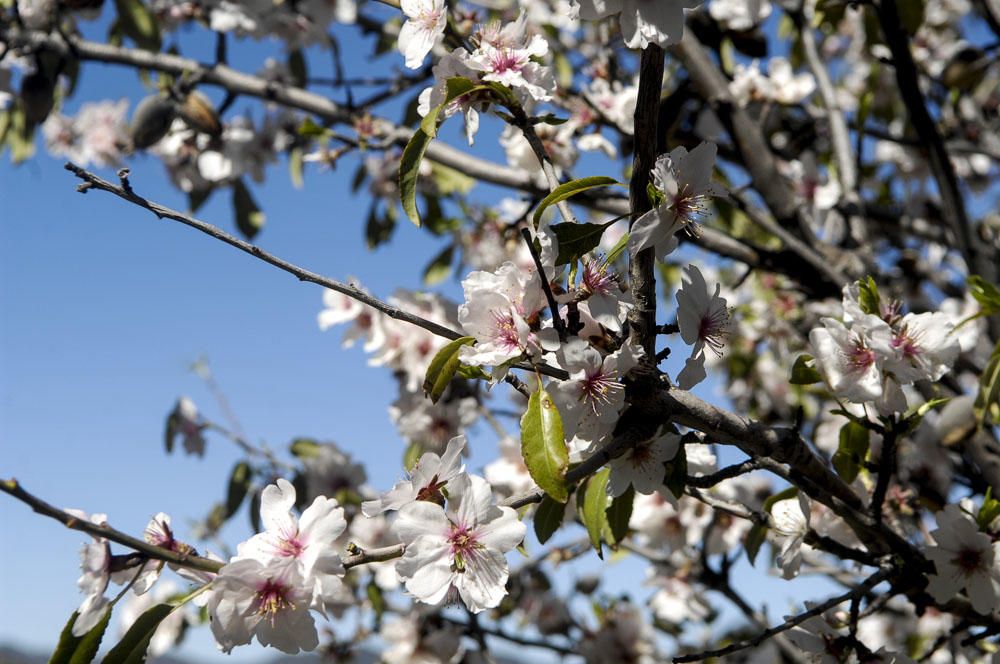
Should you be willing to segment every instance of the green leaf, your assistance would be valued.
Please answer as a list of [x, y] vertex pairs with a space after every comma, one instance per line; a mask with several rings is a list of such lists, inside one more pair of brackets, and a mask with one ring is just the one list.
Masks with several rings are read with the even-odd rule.
[[720, 64], [724, 73], [730, 76], [733, 74], [735, 66], [735, 48], [732, 40], [728, 38], [723, 38], [720, 43], [719, 50], [719, 54]]
[[386, 609], [386, 602], [383, 592], [379, 586], [373, 580], [367, 584], [366, 590], [366, 594], [375, 615], [375, 620], [380, 620]]
[[215, 190], [214, 186], [209, 188], [199, 189], [195, 189], [188, 193], [188, 205], [189, 213], [193, 215], [199, 210], [210, 197]]
[[178, 608], [171, 604], [163, 603], [154, 606], [144, 612], [132, 625], [122, 638], [120, 642], [109, 651], [102, 661], [102, 664], [140, 664], [145, 661], [148, 647], [151, 639], [162, 621], [173, 611]]
[[112, 608], [109, 606], [97, 624], [89, 631], [81, 637], [73, 636], [72, 628], [79, 615], [78, 612], [74, 612], [62, 631], [56, 648], [49, 660], [49, 664], [89, 664], [96, 656], [111, 616]]
[[415, 441], [410, 443], [404, 453], [403, 464], [405, 470], [409, 472], [413, 469], [424, 452], [423, 447], [420, 442]]
[[250, 489], [253, 472], [249, 465], [245, 462], [239, 462], [234, 467], [230, 475], [225, 506], [225, 519], [232, 517], [238, 510]]
[[822, 382], [822, 375], [810, 364], [814, 364], [814, 358], [806, 353], [798, 357], [795, 362], [792, 369], [790, 383], [794, 385], [808, 385]]
[[232, 186], [233, 191], [232, 202], [236, 225], [239, 231], [248, 241], [252, 241], [263, 227], [266, 219], [265, 215], [260, 209], [246, 185], [242, 180], [237, 180]]
[[1000, 501], [993, 497], [992, 492], [992, 487], [988, 487], [985, 495], [984, 500], [976, 517], [978, 528], [982, 531], [987, 532], [990, 525], [997, 517], [1000, 517]]
[[686, 448], [681, 446], [674, 458], [665, 464], [665, 484], [674, 496], [679, 499], [685, 494], [688, 469], [686, 455]]
[[568, 89], [572, 87], [574, 74], [574, 69], [571, 62], [565, 53], [560, 50], [553, 53], [552, 61], [559, 88]]
[[313, 439], [301, 437], [295, 439], [290, 443], [289, 450], [292, 455], [302, 460], [315, 458], [319, 455], [322, 445]]
[[521, 452], [530, 475], [537, 485], [555, 500], [564, 503], [568, 500], [568, 492], [565, 481], [565, 476], [568, 464], [568, 452], [564, 436], [562, 421], [557, 407], [539, 381], [538, 389], [531, 394], [527, 410], [521, 420]]
[[49, 664], [67, 664], [78, 645], [82, 637], [77, 637], [72, 634], [72, 628], [79, 614], [78, 611], [74, 611], [62, 630], [55, 650], [49, 660]]
[[[331, 133], [330, 130], [316, 123], [312, 118], [307, 116], [302, 122], [297, 131], [300, 136], [308, 138], [318, 138], [325, 137]], [[364, 169], [362, 166], [362, 175], [364, 175]]]
[[305, 87], [308, 79], [308, 69], [305, 57], [301, 49], [297, 49], [288, 54], [288, 67], [293, 85], [297, 87]]
[[608, 253], [605, 260], [609, 265], [615, 262], [624, 252], [628, 245], [629, 233], [624, 233], [623, 235]]
[[454, 254], [454, 244], [450, 244], [431, 260], [429, 264], [425, 267], [423, 275], [423, 282], [425, 286], [432, 286], [437, 284], [449, 277], [452, 272], [452, 265]]
[[475, 337], [467, 336], [452, 341], [445, 345], [435, 356], [428, 367], [423, 384], [424, 393], [435, 403], [439, 400], [455, 374], [460, 364], [459, 355], [462, 347], [475, 344]]
[[304, 151], [302, 147], [298, 146], [289, 151], [289, 173], [292, 184], [295, 189], [302, 189], [304, 185], [303, 173], [304, 169]]
[[158, 24], [153, 14], [141, 0], [115, 0], [118, 17], [117, 22], [117, 27], [123, 34], [131, 39], [142, 49], [157, 52], [161, 47], [161, 39]]
[[374, 202], [370, 208], [365, 228], [365, 235], [366, 243], [369, 249], [374, 249], [390, 240], [395, 229], [396, 225], [396, 212], [394, 207], [386, 207], [382, 216], [378, 214], [379, 210], [379, 206]]
[[491, 376], [479, 366], [461, 364], [455, 374], [460, 378], [465, 379], [491, 380]]
[[164, 441], [167, 454], [171, 454], [173, 449], [175, 438], [178, 432], [176, 416], [173, 410], [167, 417], [165, 426]]
[[619, 496], [613, 498], [610, 505], [606, 510], [606, 517], [613, 542], [616, 544], [620, 542], [627, 536], [629, 529], [629, 522], [631, 517], [635, 495], [634, 487], [630, 486], [627, 490]]
[[753, 566], [756, 558], [762, 545], [766, 540], [768, 529], [765, 524], [755, 524], [748, 532], [745, 539], [744, 544], [745, 549], [749, 563]]
[[993, 349], [993, 351], [980, 379], [980, 386], [973, 407], [977, 423], [981, 427], [988, 422], [995, 424], [1000, 423], [1000, 340]]
[[971, 295], [979, 304], [981, 309], [978, 315], [985, 316], [989, 316], [1000, 312], [1000, 289], [977, 275], [972, 275], [967, 280], [967, 286]]
[[881, 309], [880, 296], [878, 292], [877, 285], [872, 277], [868, 276], [866, 279], [858, 281], [859, 291], [859, 305], [863, 312], [867, 314], [872, 314], [877, 316], [881, 316]]
[[926, 4], [926, 0], [903, 0], [897, 3], [899, 19], [902, 25], [909, 35], [915, 35], [922, 24], [924, 19]]
[[262, 491], [260, 488], [256, 488], [251, 495], [251, 500], [248, 514], [253, 533], [257, 533], [261, 531], [261, 518], [260, 511], [261, 505]]
[[537, 508], [533, 519], [534, 531], [540, 544], [545, 544], [563, 523], [565, 513], [566, 505], [557, 501], [547, 494], [542, 499]]
[[435, 189], [440, 196], [447, 196], [453, 194], [467, 194], [472, 188], [476, 184], [476, 180], [455, 169], [433, 162], [431, 166], [432, 177], [436, 186]]
[[552, 225], [551, 229], [555, 234], [558, 241], [558, 255], [555, 262], [557, 266], [571, 263], [579, 259], [597, 247], [605, 230], [616, 221], [612, 221], [603, 224], [583, 223], [561, 223]]
[[602, 540], [602, 534], [608, 523], [606, 512], [608, 505], [607, 485], [610, 474], [610, 468], [604, 468], [589, 479], [585, 490], [580, 517], [587, 531], [589, 540], [600, 558], [603, 559]]
[[416, 203], [417, 184], [421, 162], [428, 146], [436, 135], [438, 118], [442, 110], [457, 98], [483, 86], [475, 86], [470, 80], [460, 77], [453, 77], [446, 81], [447, 90], [445, 99], [441, 104], [430, 110], [405, 147], [400, 161], [399, 178], [401, 205], [408, 218], [417, 226], [422, 225]]
[[854, 481], [859, 473], [868, 453], [870, 442], [870, 433], [868, 429], [858, 423], [851, 421], [843, 426], [839, 433], [839, 441], [838, 450], [833, 454], [832, 462], [835, 469], [844, 481], [850, 483]]
[[534, 122], [548, 125], [557, 126], [565, 124], [568, 120], [568, 118], [561, 118], [556, 116], [552, 113], [547, 113], [547, 114], [533, 118]]
[[544, 212], [549, 207], [559, 203], [581, 192], [598, 187], [620, 184], [616, 179], [605, 176], [592, 176], [574, 180], [560, 185], [541, 201], [533, 216], [533, 225], [537, 228]]
[[783, 500], [794, 498], [798, 495], [798, 488], [793, 486], [794, 487], [789, 487], [771, 496], [764, 501], [763, 506], [763, 511], [770, 513], [774, 504]]

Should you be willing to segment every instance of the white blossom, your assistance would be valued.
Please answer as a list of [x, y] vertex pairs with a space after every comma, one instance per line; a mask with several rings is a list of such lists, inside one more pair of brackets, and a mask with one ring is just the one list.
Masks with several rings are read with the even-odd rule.
[[394, 527], [405, 547], [405, 554], [397, 563], [397, 571], [408, 592], [419, 601], [429, 604], [439, 604], [454, 587], [467, 608], [474, 613], [497, 606], [506, 594], [505, 584], [508, 576], [508, 565], [504, 554], [519, 544], [524, 537], [526, 528], [512, 508], [494, 506], [489, 485], [484, 479], [463, 474], [450, 481], [447, 509], [435, 503], [424, 501], [410, 503], [401, 509]]
[[398, 49], [406, 57], [406, 66], [412, 69], [420, 67], [427, 54], [431, 51], [439, 38], [443, 35], [447, 22], [447, 10], [444, 0], [401, 0], [400, 6], [407, 19], [401, 28], [398, 38]]
[[464, 472], [464, 465], [460, 462], [465, 451], [466, 441], [465, 436], [458, 436], [450, 440], [442, 457], [432, 451], [422, 455], [410, 473], [410, 478], [397, 483], [392, 490], [384, 493], [377, 499], [362, 503], [362, 511], [367, 518], [388, 510], [396, 510], [416, 500], [425, 500], [444, 503], [442, 491], [450, 481]]
[[927, 591], [936, 601], [944, 603], [953, 598], [958, 592], [965, 590], [968, 594], [974, 609], [985, 616], [995, 611], [1000, 605], [1000, 542], [992, 542], [989, 535], [979, 531], [974, 521], [957, 505], [952, 503], [936, 514], [938, 528], [930, 534], [937, 543], [927, 548], [926, 555], [935, 564], [936, 572], [930, 575]]
[[700, 0], [576, 0], [580, 6], [579, 15], [583, 20], [596, 20], [620, 13], [621, 30], [626, 44], [629, 48], [640, 49], [652, 43], [665, 47], [678, 42], [683, 34], [684, 24], [684, 10], [696, 7], [700, 4]]
[[314, 589], [303, 577], [298, 565], [288, 562], [277, 564], [265, 564], [253, 557], [232, 562], [222, 567], [213, 583], [208, 605], [212, 631], [220, 648], [228, 654], [235, 646], [248, 644], [255, 637], [261, 645], [272, 646], [288, 654], [297, 654], [300, 650], [311, 651], [318, 647], [319, 641], [314, 619], [310, 611]]
[[677, 245], [676, 232], [684, 227], [693, 234], [697, 232], [696, 221], [705, 210], [709, 197], [725, 195], [723, 189], [712, 182], [712, 175], [717, 149], [715, 144], [706, 142], [689, 152], [681, 145], [669, 153], [658, 158], [651, 173], [654, 186], [664, 197], [662, 203], [640, 217], [632, 226], [628, 243], [630, 253], [634, 254], [651, 247], [655, 247], [657, 256], [661, 257], [671, 252]]
[[716, 283], [714, 294], [710, 292], [707, 282], [697, 266], [690, 264], [683, 271], [682, 287], [677, 291], [676, 298], [678, 304], [677, 319], [681, 336], [685, 343], [693, 346], [692, 351], [677, 379], [680, 389], [689, 389], [706, 378], [705, 367], [705, 349], [708, 348], [721, 358], [722, 350], [729, 333], [730, 318], [726, 300], [720, 296], [721, 284]]
[[675, 457], [680, 446], [680, 436], [671, 432], [630, 447], [624, 454], [611, 461], [607, 492], [613, 496], [621, 496], [631, 485], [638, 494], [650, 494], [663, 488], [665, 473], [664, 463]]

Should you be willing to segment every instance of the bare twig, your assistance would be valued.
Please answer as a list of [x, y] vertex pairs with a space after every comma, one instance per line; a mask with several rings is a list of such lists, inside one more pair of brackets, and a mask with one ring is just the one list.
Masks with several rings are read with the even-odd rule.
[[81, 519], [65, 511], [55, 507], [25, 490], [15, 478], [0, 481], [0, 490], [28, 505], [37, 513], [55, 519], [67, 527], [87, 533], [93, 536], [107, 539], [142, 553], [150, 558], [167, 562], [176, 565], [215, 574], [225, 563], [194, 555], [181, 553], [165, 548], [153, 545], [113, 528], [105, 523], [97, 524], [85, 519]]
[[[351, 285], [312, 272], [269, 253], [257, 246], [223, 231], [215, 226], [139, 196], [132, 191], [113, 184], [74, 164], [68, 163], [64, 166], [85, 182], [80, 187], [103, 190], [150, 211], [158, 217], [174, 220], [193, 228], [297, 277], [301, 281], [313, 283], [341, 293], [366, 305], [390, 317], [422, 328], [433, 334], [452, 340], [462, 337], [461, 333], [444, 326], [388, 304]], [[568, 373], [563, 370], [543, 364], [519, 364], [515, 367], [533, 370], [561, 380], [568, 378]], [[520, 392], [525, 393], [516, 377], [510, 376], [507, 382]]]
[[890, 577], [892, 570], [881, 570], [871, 576], [855, 588], [815, 606], [811, 609], [796, 615], [776, 626], [766, 629], [750, 639], [737, 642], [723, 648], [674, 657], [673, 662], [679, 664], [685, 662], [697, 662], [708, 658], [721, 657], [749, 648], [756, 647], [766, 640], [793, 628], [812, 618], [820, 615], [844, 602], [869, 593], [873, 588]]
[[555, 298], [539, 255], [535, 248], [530, 232], [528, 228], [521, 228], [521, 234], [526, 244], [535, 265], [541, 284], [542, 289], [544, 293], [552, 315], [553, 325], [558, 334], [561, 341], [567, 340], [567, 332], [566, 327], [559, 313], [559, 306]]

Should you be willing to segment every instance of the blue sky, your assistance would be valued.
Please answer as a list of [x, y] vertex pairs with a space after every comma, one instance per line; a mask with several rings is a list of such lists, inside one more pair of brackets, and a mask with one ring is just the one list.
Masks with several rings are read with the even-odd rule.
[[[321, 334], [314, 320], [321, 307], [321, 291], [179, 224], [158, 219], [105, 193], [76, 194], [74, 178], [41, 150], [37, 158], [17, 169], [4, 162], [0, 171], [0, 477], [16, 477], [29, 490], [56, 505], [106, 513], [114, 527], [138, 534], [154, 512], [170, 512], [182, 538], [189, 534], [185, 524], [223, 497], [228, 470], [239, 456], [235, 447], [214, 437], [204, 459], [163, 454], [162, 425], [177, 396], [187, 394], [213, 419], [222, 420], [220, 408], [189, 366], [204, 355], [250, 439], [281, 449], [297, 435], [333, 440], [367, 464], [370, 484], [385, 489], [398, 478], [403, 445], [385, 413], [396, 389], [387, 371], [367, 367], [361, 350], [341, 351], [338, 330]], [[424, 266], [441, 244], [402, 220], [393, 243], [370, 253], [364, 245], [363, 226], [368, 200], [349, 191], [357, 160], [348, 158], [334, 172], [307, 172], [305, 189], [293, 190], [282, 163], [271, 166], [266, 184], [253, 188], [269, 219], [258, 244], [277, 255], [334, 278], [356, 277], [376, 295], [386, 296], [399, 286], [418, 287]], [[75, 588], [82, 535], [34, 514], [18, 502], [0, 496], [0, 641], [42, 651], [49, 649], [62, 625], [81, 600]], [[134, 71], [99, 65], [86, 68], [70, 112], [82, 101], [127, 96], [134, 103], [143, 93]], [[152, 199], [183, 209], [186, 200], [168, 184], [163, 168], [153, 157], [129, 158], [134, 189]], [[373, 66], [362, 43], [342, 30], [348, 70], [359, 75], [391, 66], [384, 60]], [[234, 65], [253, 71], [274, 46], [249, 43], [233, 48]], [[227, 194], [215, 196], [197, 215], [230, 231], [232, 226]], [[190, 657], [219, 658], [206, 629], [198, 631], [182, 651]], [[503, 162], [492, 124], [485, 124], [475, 151], [482, 156]], [[635, 589], [642, 578], [636, 566], [618, 565], [612, 576], [618, 587]], [[240, 515], [223, 532], [231, 544], [250, 535], [246, 517]], [[753, 587], [786, 598], [803, 586], [767, 582]], [[478, 437], [486, 449], [473, 458], [479, 466], [492, 454], [494, 435], [483, 429]], [[592, 556], [573, 566], [562, 582], [599, 566]], [[182, 52], [206, 56], [190, 35], [183, 35]], [[264, 658], [271, 654], [256, 648], [240, 651], [239, 662]], [[322, 59], [313, 54], [314, 74], [326, 75]], [[442, 288], [453, 297], [461, 291], [453, 281]], [[87, 34], [100, 35], [104, 27], [98, 22]], [[255, 107], [240, 99], [236, 111]]]

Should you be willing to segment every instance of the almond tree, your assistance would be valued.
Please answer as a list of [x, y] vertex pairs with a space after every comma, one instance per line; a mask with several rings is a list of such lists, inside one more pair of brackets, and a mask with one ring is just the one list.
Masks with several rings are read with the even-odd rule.
[[[130, 663], [161, 652], [188, 627], [206, 623], [226, 652], [254, 642], [290, 653], [320, 648], [337, 657], [380, 634], [385, 662], [491, 661], [490, 649], [501, 642], [588, 662], [687, 662], [727, 656], [794, 662], [990, 661], [1000, 629], [1000, 442], [1000, 219], [995, 211], [1000, 150], [1000, 5], [994, 0], [708, 0], [707, 7], [685, 0], [306, 0], [289, 2], [190, 0], [8, 0], [0, 4], [0, 141], [15, 164], [31, 158], [37, 146], [65, 159], [80, 192], [106, 192], [123, 200], [122, 212], [175, 221], [323, 289], [319, 327], [346, 326], [344, 346], [356, 344], [397, 379], [399, 391], [388, 412], [404, 443], [396, 487], [368, 487], [364, 467], [334, 445], [297, 438], [282, 455], [253, 445], [181, 398], [166, 420], [167, 453], [180, 441], [188, 455], [226, 438], [240, 451], [223, 504], [214, 508], [188, 545], [160, 512], [141, 539], [116, 529], [102, 516], [55, 508], [11, 478], [0, 490], [91, 538], [82, 553], [81, 607], [69, 620], [51, 662], [92, 661], [118, 603], [132, 625], [103, 661]], [[372, 248], [389, 241], [404, 217], [442, 242], [421, 286], [386, 295], [309, 271], [252, 243], [265, 229], [265, 208], [250, 188], [285, 165], [297, 186], [321, 186], [329, 167], [354, 162], [371, 211], [359, 228]], [[764, 575], [823, 575], [845, 589], [832, 597], [797, 597], [797, 609], [775, 624], [733, 569], [743, 555]], [[566, 561], [610, 552], [643, 561], [652, 591], [632, 598], [595, 578], [560, 593], [552, 583]], [[130, 112], [127, 100], [89, 100], [67, 115], [80, 71], [107, 63], [151, 90]], [[381, 78], [357, 78], [335, 35], [350, 29], [371, 37], [386, 73]], [[183, 212], [142, 196], [150, 160], [133, 162], [140, 151], [156, 157], [187, 204]], [[208, 553], [206, 543], [243, 508], [257, 525], [228, 561]], [[479, 420], [498, 434], [500, 451], [480, 476], [462, 460], [468, 449], [492, 449], [468, 431]], [[276, 56], [257, 72], [228, 65], [228, 45], [249, 40]], [[178, 30], [214, 46], [214, 61], [200, 63], [176, 47]], [[206, 221], [196, 215], [210, 195], [230, 195], [234, 219]], [[461, 281], [465, 301], [454, 303], [431, 289], [449, 276]], [[465, 142], [452, 146], [437, 131], [462, 115]], [[345, 641], [320, 629], [349, 616], [357, 630]], [[715, 624], [723, 605], [743, 615], [743, 625]], [[691, 355], [678, 374], [663, 368], [672, 351]], [[494, 140], [505, 151], [506, 165], [480, 156]], [[508, 190], [500, 201], [476, 190], [481, 183]], [[410, 109], [399, 124], [385, 115], [399, 101]], [[252, 115], [235, 111], [237, 98], [259, 103]], [[709, 375], [725, 396], [704, 389]], [[166, 566], [181, 578], [159, 581]]]

